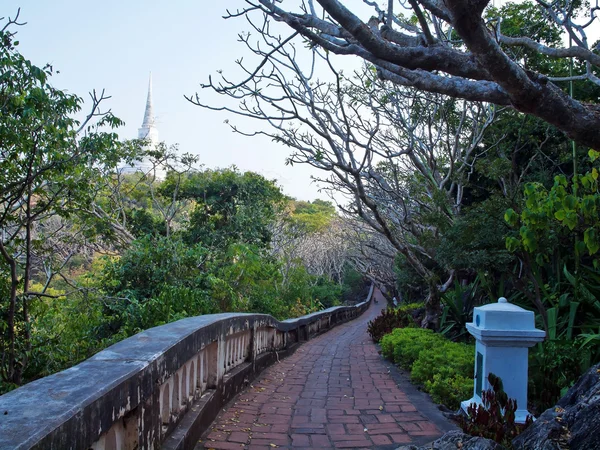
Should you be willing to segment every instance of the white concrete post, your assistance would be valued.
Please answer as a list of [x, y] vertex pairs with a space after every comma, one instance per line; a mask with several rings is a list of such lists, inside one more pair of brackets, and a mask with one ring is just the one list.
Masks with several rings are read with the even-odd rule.
[[528, 414], [527, 407], [528, 361], [528, 348], [544, 340], [545, 332], [535, 328], [535, 318], [534, 313], [509, 303], [503, 296], [496, 303], [474, 308], [473, 317], [473, 322], [466, 325], [468, 332], [476, 338], [474, 394], [472, 398], [461, 403], [461, 408], [466, 412], [471, 403], [482, 404], [481, 392], [491, 388], [487, 379], [490, 372], [502, 379], [504, 390], [509, 398], [517, 400], [517, 410], [515, 414], [515, 422], [524, 423]]

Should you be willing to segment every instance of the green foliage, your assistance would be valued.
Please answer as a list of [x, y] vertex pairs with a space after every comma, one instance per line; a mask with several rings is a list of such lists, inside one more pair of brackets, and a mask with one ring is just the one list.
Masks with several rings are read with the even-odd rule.
[[424, 385], [425, 389], [431, 396], [434, 402], [442, 404], [451, 409], [456, 410], [460, 407], [460, 403], [471, 396], [473, 389], [473, 378], [457, 373], [448, 374], [444, 373], [436, 373], [431, 380], [427, 380]]
[[111, 325], [112, 332], [125, 327], [128, 335], [143, 329], [176, 320], [183, 317], [219, 312], [254, 312], [270, 314], [280, 319], [290, 318], [293, 311], [301, 310], [312, 311], [339, 303], [341, 287], [323, 278], [317, 278], [308, 274], [303, 266], [295, 266], [290, 269], [286, 286], [281, 284], [280, 263], [268, 255], [265, 250], [255, 246], [239, 243], [231, 244], [227, 249], [208, 249], [199, 244], [191, 246], [176, 237], [146, 236], [136, 241], [118, 258], [109, 258], [103, 271], [102, 286], [112, 299], [107, 305], [107, 314], [115, 319]]
[[358, 271], [350, 264], [346, 263], [343, 268], [343, 273], [341, 282], [342, 288], [342, 302], [345, 304], [354, 304], [359, 300], [361, 301], [366, 298], [370, 287], [370, 282]]
[[133, 298], [128, 302], [120, 313], [123, 321], [123, 333], [129, 336], [149, 328], [161, 325], [187, 317], [220, 312], [217, 307], [204, 290], [180, 286], [164, 286], [157, 296], [144, 301]]
[[[186, 241], [191, 244], [201, 243], [208, 247], [225, 248], [232, 243], [241, 242], [262, 247], [267, 247], [271, 239], [270, 225], [274, 222], [276, 210], [283, 207], [285, 198], [274, 181], [270, 181], [259, 175], [251, 172], [240, 173], [236, 168], [231, 169], [209, 170], [189, 174], [179, 188], [180, 196], [195, 201], [195, 206], [190, 215], [189, 226], [185, 233]], [[160, 189], [166, 197], [171, 195], [174, 188], [167, 178], [166, 185]]]
[[529, 353], [529, 381], [528, 396], [534, 413], [541, 413], [554, 405], [590, 366], [590, 351], [582, 350], [575, 340], [547, 340], [536, 345]]
[[316, 199], [312, 202], [298, 201], [292, 201], [292, 212], [291, 219], [302, 228], [305, 232], [316, 232], [321, 231], [328, 227], [336, 214], [335, 208], [331, 202]]
[[[58, 298], [37, 298], [32, 303], [32, 328], [36, 330], [32, 337], [32, 349], [30, 355], [30, 362], [27, 367], [24, 375], [25, 379], [29, 380], [48, 375], [65, 369], [81, 361], [90, 357], [97, 352], [123, 338], [125, 334], [102, 335], [102, 330], [109, 319], [106, 315], [102, 299], [92, 291], [83, 290], [77, 295], [62, 296]], [[61, 294], [61, 292], [51, 289], [46, 292], [51, 295]]]
[[460, 402], [471, 395], [473, 387], [474, 346], [447, 341], [437, 347], [423, 350], [412, 366], [411, 380], [424, 385], [425, 390], [431, 394], [433, 400], [455, 410], [460, 406]]
[[468, 340], [469, 336], [465, 324], [471, 321], [476, 299], [477, 288], [479, 283], [478, 279], [473, 283], [466, 286], [461, 286], [456, 280], [453, 288], [442, 295], [441, 302], [443, 308], [442, 315], [440, 319], [440, 332], [453, 340]]
[[[527, 36], [537, 42], [553, 47], [561, 44], [561, 30], [539, 7], [535, 2], [525, 1], [517, 4], [507, 3], [498, 9], [490, 8], [485, 14], [490, 18], [502, 17], [501, 29], [504, 35], [516, 37]], [[509, 54], [513, 59], [526, 61], [526, 68], [543, 73], [551, 73], [557, 70], [560, 66], [564, 67], [565, 62], [544, 55], [527, 47], [503, 46], [503, 50]]]
[[398, 291], [402, 293], [402, 298], [409, 302], [414, 302], [421, 301], [425, 297], [426, 287], [416, 271], [408, 262], [405, 256], [399, 253], [395, 257], [393, 270], [396, 276], [396, 286]]
[[502, 382], [500, 378], [491, 373], [489, 373], [488, 380], [493, 389], [483, 391], [481, 396], [482, 400], [482, 405], [471, 404], [468, 409], [468, 418], [466, 419], [461, 417], [460, 424], [464, 432], [473, 436], [478, 436], [494, 440], [495, 441], [507, 448], [512, 449], [512, 440], [534, 422], [530, 416], [527, 417], [525, 424], [522, 425], [515, 423], [515, 413], [517, 409], [517, 402], [513, 399], [509, 399], [507, 395], [504, 391]]
[[368, 332], [374, 342], [380, 342], [384, 335], [391, 333], [396, 328], [414, 327], [418, 325], [415, 320], [414, 314], [419, 310], [423, 310], [423, 304], [417, 303], [411, 303], [413, 304], [403, 305], [395, 309], [393, 308], [387, 308], [382, 310], [381, 314], [367, 324]]
[[488, 271], [498, 273], [506, 272], [514, 258], [505, 247], [504, 236], [510, 231], [502, 217], [508, 206], [507, 200], [496, 195], [466, 209], [445, 232], [438, 248], [437, 257], [441, 264], [458, 269], [476, 270], [478, 272]]
[[[418, 383], [424, 383], [433, 379], [435, 374], [441, 374], [442, 376], [450, 378], [453, 374], [458, 374], [463, 375], [468, 378], [473, 379], [474, 356], [474, 346], [445, 340], [441, 342], [437, 347], [431, 348], [423, 349], [418, 358], [412, 365], [411, 379]], [[473, 388], [472, 382], [470, 388]]]
[[327, 308], [340, 305], [340, 299], [342, 295], [343, 286], [333, 282], [325, 277], [318, 277], [317, 283], [311, 286], [311, 297], [320, 302], [323, 307]]
[[424, 389], [431, 394], [434, 401], [441, 403], [452, 409], [458, 408], [460, 402], [471, 395], [473, 386], [474, 346], [450, 341], [439, 334], [427, 329], [415, 328], [399, 328], [384, 336], [381, 341], [382, 354], [407, 370], [411, 371], [411, 380], [418, 383], [423, 384]]
[[[526, 183], [524, 190], [524, 206], [520, 214], [511, 208], [507, 210], [504, 217], [507, 223], [514, 228], [519, 228], [519, 235], [508, 237], [506, 244], [508, 249], [512, 251], [522, 249], [530, 253], [537, 252], [540, 265], [558, 250], [572, 242], [573, 235], [577, 237], [574, 247], [576, 257], [581, 257], [586, 249], [590, 256], [595, 255], [600, 248], [600, 241], [598, 237], [600, 196], [598, 188], [598, 172], [595, 167], [583, 175], [577, 175], [570, 181], [563, 175], [555, 175], [554, 182], [550, 190], [540, 183]], [[594, 265], [598, 267], [598, 260], [594, 259]]]
[[384, 336], [381, 341], [381, 346], [383, 355], [408, 370], [412, 369], [412, 365], [417, 359], [421, 351], [425, 348], [437, 346], [443, 344], [447, 339], [429, 329], [409, 328], [394, 329], [390, 334]]
[[[549, 187], [537, 181], [525, 184], [522, 208], [507, 209], [504, 219], [515, 231], [506, 240], [506, 247], [517, 254], [526, 263], [525, 270], [533, 287], [527, 295], [531, 297], [535, 294], [537, 301], [538, 323], [546, 327], [549, 341], [539, 345], [531, 353], [532, 376], [531, 397], [536, 410], [540, 411], [552, 405], [589, 365], [600, 359], [600, 346], [583, 336], [592, 336], [600, 327], [600, 277], [596, 271], [600, 266], [598, 255], [600, 248], [598, 233], [600, 228], [598, 174], [596, 167], [592, 167], [584, 174], [576, 174], [569, 179], [564, 174], [556, 175]], [[588, 154], [591, 163], [595, 162], [598, 154], [591, 149]]]
[[157, 296], [164, 286], [174, 283], [190, 287], [199, 285], [202, 275], [198, 270], [208, 257], [208, 251], [199, 245], [191, 247], [187, 245], [180, 239], [173, 239], [160, 236], [153, 238], [148, 235], [133, 242], [130, 248], [117, 258], [110, 258], [105, 268], [104, 281], [104, 288], [106, 292], [113, 296], [126, 294], [137, 299], [142, 300]]
[[410, 369], [417, 358], [424, 345], [435, 345], [444, 342], [444, 338], [440, 335], [433, 332], [432, 330], [426, 329], [399, 328], [384, 336], [381, 341], [382, 354], [387, 358], [407, 369]]
[[135, 236], [139, 238], [148, 235], [153, 235], [157, 236], [166, 234], [166, 227], [164, 221], [162, 221], [154, 215], [147, 209], [140, 209], [136, 208], [129, 211], [127, 215], [129, 219], [128, 222], [129, 228]]

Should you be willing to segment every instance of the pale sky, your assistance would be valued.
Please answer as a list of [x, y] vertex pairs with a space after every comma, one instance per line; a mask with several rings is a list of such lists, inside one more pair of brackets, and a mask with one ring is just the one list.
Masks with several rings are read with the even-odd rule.
[[[199, 155], [200, 162], [209, 168], [236, 166], [242, 170], [256, 171], [270, 179], [277, 179], [286, 194], [304, 200], [326, 197], [310, 179], [311, 174], [323, 174], [305, 165], [284, 166], [290, 150], [263, 137], [249, 138], [234, 134], [224, 120], [229, 120], [244, 129], [250, 131], [261, 125], [253, 121], [245, 121], [230, 114], [208, 111], [187, 102], [182, 95], [198, 92], [200, 83], [208, 81], [209, 74], [216, 78], [219, 70], [234, 80], [241, 80], [234, 61], [242, 56], [247, 63], [251, 57], [243, 44], [237, 42], [237, 34], [251, 29], [244, 18], [222, 20], [227, 8], [233, 11], [245, 5], [243, 0], [208, 1], [106, 0], [93, 2], [77, 0], [0, 0], [0, 16], [13, 16], [21, 6], [21, 20], [28, 24], [18, 29], [19, 51], [38, 66], [49, 62], [61, 73], [52, 77], [52, 85], [86, 98], [89, 91], [106, 89], [107, 94], [113, 96], [105, 105], [127, 124], [118, 132], [122, 138], [135, 138], [143, 117], [147, 92], [148, 75], [152, 71], [154, 106], [160, 140], [169, 145], [178, 144], [181, 151]], [[361, 0], [348, 0], [344, 3], [355, 11], [358, 6], [364, 21], [373, 13]], [[350, 57], [341, 57], [346, 70], [358, 67], [360, 62]], [[290, 33], [285, 26], [282, 33]]]
[[250, 28], [243, 18], [223, 20], [226, 9], [234, 10], [244, 5], [243, 0], [211, 1], [106, 0], [98, 2], [75, 0], [1, 0], [0, 17], [13, 16], [21, 6], [20, 19], [28, 24], [18, 29], [19, 51], [36, 65], [50, 63], [61, 72], [50, 79], [53, 85], [86, 98], [88, 91], [105, 89], [112, 98], [105, 104], [127, 124], [118, 131], [121, 138], [135, 138], [144, 114], [149, 72], [152, 71], [154, 107], [160, 139], [168, 145], [178, 143], [181, 151], [199, 155], [201, 163], [210, 168], [236, 166], [242, 170], [256, 171], [270, 179], [277, 179], [285, 194], [304, 200], [327, 198], [309, 178], [315, 170], [303, 165], [284, 166], [289, 150], [264, 138], [249, 138], [234, 134], [224, 122], [227, 118], [249, 130], [259, 124], [244, 122], [229, 114], [208, 111], [187, 102], [182, 95], [199, 91], [199, 85], [220, 70], [233, 75], [236, 69], [234, 61], [242, 56], [250, 57], [243, 45], [237, 42], [237, 34]]

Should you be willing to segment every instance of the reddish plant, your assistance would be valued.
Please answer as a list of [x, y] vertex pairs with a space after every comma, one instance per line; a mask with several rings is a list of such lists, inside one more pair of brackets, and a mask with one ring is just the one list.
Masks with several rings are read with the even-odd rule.
[[416, 322], [413, 314], [423, 306], [419, 304], [408, 304], [395, 309], [386, 309], [382, 311], [380, 315], [368, 323], [368, 332], [373, 340], [376, 342], [380, 342], [384, 335], [390, 333], [396, 328], [404, 328], [410, 326], [415, 326]]
[[511, 442], [515, 437], [526, 429], [533, 421], [531, 416], [527, 416], [525, 424], [519, 424], [515, 423], [515, 413], [517, 409], [517, 401], [509, 398], [503, 389], [503, 384], [500, 378], [491, 373], [489, 373], [488, 380], [493, 389], [485, 390], [481, 394], [482, 404], [478, 405], [473, 402], [468, 408], [468, 418], [461, 417], [459, 420], [460, 425], [464, 432], [473, 436], [478, 436], [491, 439], [508, 448], [512, 448]]

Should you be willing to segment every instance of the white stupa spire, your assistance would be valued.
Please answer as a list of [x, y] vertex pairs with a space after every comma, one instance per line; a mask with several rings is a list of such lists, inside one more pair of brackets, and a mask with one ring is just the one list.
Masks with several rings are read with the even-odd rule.
[[[152, 89], [152, 73], [150, 73], [148, 87], [148, 91], [146, 104], [143, 121], [141, 126], [138, 130], [138, 139], [146, 141], [144, 148], [146, 150], [154, 150], [159, 143], [158, 132], [156, 125], [153, 106]], [[165, 168], [161, 165], [155, 166], [148, 156], [139, 161], [135, 161], [132, 165], [125, 165], [119, 168], [119, 172], [124, 174], [141, 173], [152, 176], [156, 179], [161, 180], [165, 178]]]
[[152, 89], [152, 73], [150, 72], [146, 105], [143, 122], [141, 126], [138, 130], [138, 139], [145, 139], [149, 141], [149, 146], [155, 146], [158, 142], [158, 131], [155, 125], [155, 120], [153, 108]]
[[150, 71], [149, 79], [146, 106], [144, 117], [142, 125], [142, 128], [149, 128], [150, 126], [154, 126], [154, 118], [152, 98], [152, 74]]

